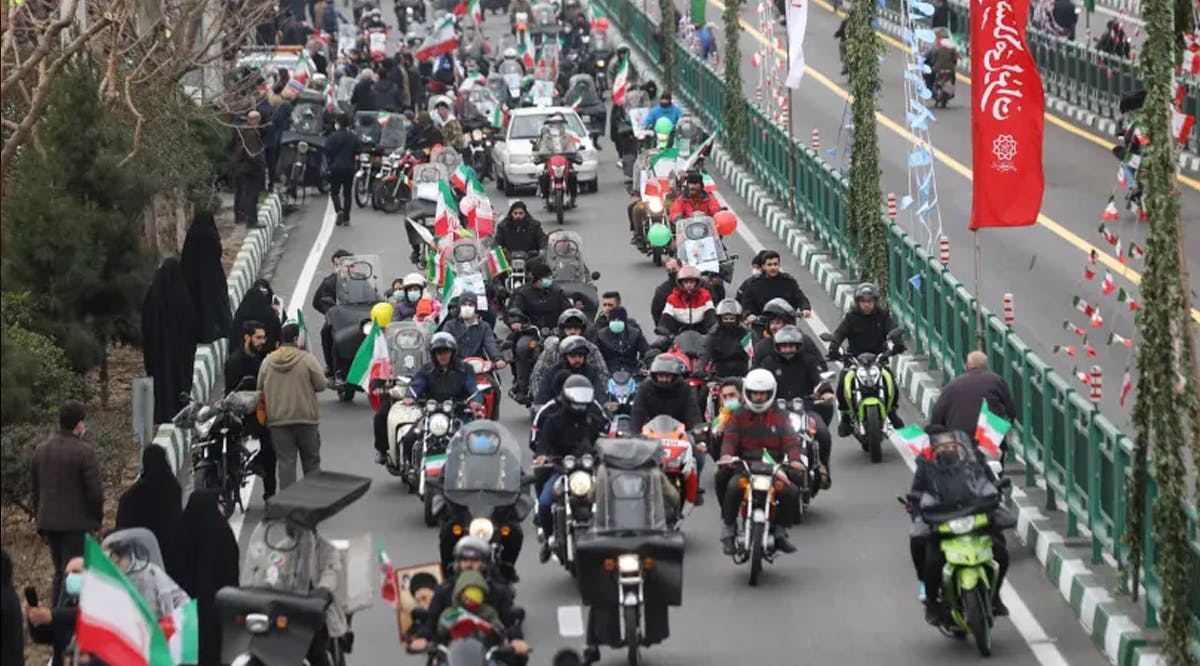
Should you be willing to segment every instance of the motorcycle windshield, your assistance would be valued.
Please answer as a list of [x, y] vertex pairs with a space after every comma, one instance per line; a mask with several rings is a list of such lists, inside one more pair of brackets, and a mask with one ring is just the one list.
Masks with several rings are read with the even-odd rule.
[[354, 117], [355, 129], [355, 133], [364, 144], [379, 145], [382, 132], [382, 127], [379, 122], [381, 113], [377, 112], [357, 112]]
[[519, 85], [521, 78], [524, 74], [524, 69], [521, 63], [515, 60], [508, 59], [501, 62], [497, 70], [505, 83], [513, 87]]
[[402, 114], [380, 113], [379, 124], [380, 129], [378, 143], [379, 147], [392, 151], [403, 150], [406, 144], [408, 123]]
[[564, 98], [568, 104], [577, 105], [580, 107], [590, 107], [604, 105], [596, 90], [595, 85], [591, 77], [587, 75], [577, 75], [571, 78], [568, 91]]
[[692, 359], [700, 358], [703, 354], [704, 342], [704, 336], [696, 330], [688, 330], [679, 334], [675, 340], [675, 348], [681, 353]]
[[597, 532], [636, 532], [657, 531], [666, 530], [666, 514], [660, 474], [656, 468], [633, 470], [617, 469], [601, 465], [596, 474], [595, 518], [593, 529]]
[[685, 428], [683, 423], [669, 415], [663, 414], [655, 417], [648, 422], [643, 427], [643, 433], [646, 437], [676, 439], [685, 436]]
[[597, 31], [591, 31], [590, 48], [593, 53], [605, 53], [612, 50], [613, 47], [611, 39], [606, 31]]
[[295, 100], [293, 104], [291, 115], [291, 124], [290, 133], [320, 135], [324, 133], [324, 107], [322, 98], [321, 102]]
[[426, 325], [410, 321], [391, 322], [385, 329], [385, 337], [387, 341], [390, 359], [396, 376], [411, 376], [428, 362], [428, 329]]
[[294, 592], [306, 592], [315, 583], [317, 538], [315, 531], [303, 528], [285, 520], [267, 520], [260, 523], [253, 531], [246, 547], [244, 559], [241, 569], [240, 586], [272, 589]]
[[446, 463], [443, 468], [443, 490], [448, 501], [471, 508], [473, 513], [486, 513], [485, 508], [514, 503], [522, 490], [521, 452], [515, 436], [502, 425], [493, 421], [477, 420], [463, 426], [448, 443]]
[[720, 240], [713, 219], [705, 216], [680, 220], [677, 224], [678, 252], [679, 259], [685, 264], [695, 266], [703, 272], [717, 273], [720, 269], [720, 263], [727, 258], [724, 246]]
[[379, 257], [375, 255], [356, 255], [342, 258], [339, 263], [336, 281], [336, 301], [338, 305], [375, 303], [379, 300], [378, 291], [378, 276], [376, 272], [376, 267], [381, 265]]

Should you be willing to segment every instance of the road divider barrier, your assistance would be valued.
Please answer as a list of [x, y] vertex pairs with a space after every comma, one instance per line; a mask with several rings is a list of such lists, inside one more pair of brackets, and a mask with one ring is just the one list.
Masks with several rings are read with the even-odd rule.
[[[1032, 352], [1004, 320], [982, 307], [984, 329], [979, 332], [975, 298], [949, 270], [949, 239], [942, 235], [936, 260], [888, 218], [882, 205], [879, 213], [888, 227], [890, 305], [893, 315], [905, 327], [912, 354], [897, 358], [897, 374], [915, 404], [928, 415], [939, 391], [936, 375], [944, 382], [962, 373], [966, 355], [983, 340], [990, 367], [1008, 382], [1019, 412], [1013, 430], [1013, 452], [1022, 466], [1015, 480], [1045, 499], [1034, 506], [1023, 491], [1015, 492], [1012, 507], [1020, 522], [1018, 532], [1037, 554], [1051, 579], [1068, 599], [1096, 644], [1116, 663], [1131, 664], [1156, 650], [1125, 607], [1117, 604], [1089, 573], [1087, 564], [1074, 558], [1079, 567], [1062, 567], [1063, 558], [1075, 554], [1066, 545], [1086, 544], [1091, 567], [1114, 561], [1124, 569], [1130, 555], [1124, 541], [1127, 514], [1126, 489], [1132, 469], [1132, 445], [1091, 399]], [[724, 172], [742, 197], [810, 271], [839, 307], [850, 307], [858, 267], [846, 214], [848, 180], [746, 98], [749, 124], [743, 147], [747, 163], [737, 166], [721, 146], [714, 152], [711, 164]], [[725, 87], [720, 73], [675, 42], [676, 95], [710, 131], [721, 125], [725, 114]], [[595, 0], [609, 15], [640, 62], [661, 72], [664, 43], [657, 24], [630, 0]], [[1141, 625], [1156, 629], [1161, 602], [1151, 521], [1146, 520], [1143, 559], [1144, 605], [1139, 609]], [[1046, 514], [1061, 510], [1066, 522], [1065, 534], [1054, 532]], [[1194, 626], [1200, 609], [1200, 581], [1197, 577], [1191, 600]], [[1148, 480], [1147, 507], [1151, 507], [1157, 492], [1153, 476]], [[1196, 530], [1196, 511], [1186, 504], [1190, 531]], [[1200, 571], [1200, 555], [1193, 546], [1193, 567]], [[1077, 590], [1093, 601], [1080, 606]], [[1108, 601], [1094, 602], [1098, 593]]]

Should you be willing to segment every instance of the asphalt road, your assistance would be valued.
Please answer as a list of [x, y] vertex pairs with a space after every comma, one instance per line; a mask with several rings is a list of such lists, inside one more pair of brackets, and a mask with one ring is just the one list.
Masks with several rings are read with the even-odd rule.
[[[1116, 185], [1117, 163], [1109, 151], [1113, 142], [1047, 115], [1043, 152], [1046, 187], [1039, 224], [1030, 228], [982, 230], [981, 294], [986, 306], [1000, 313], [1004, 293], [1013, 293], [1016, 316], [1014, 331], [1035, 353], [1069, 379], [1073, 369], [1101, 365], [1106, 378], [1102, 409], [1119, 427], [1128, 429], [1132, 402], [1118, 406], [1121, 376], [1133, 362], [1133, 352], [1120, 345], [1107, 346], [1110, 331], [1129, 339], [1136, 335], [1131, 311], [1100, 291], [1105, 271], [1111, 272], [1117, 286], [1139, 297], [1136, 283], [1145, 261], [1134, 258], [1122, 266], [1110, 246], [1097, 232], [1105, 202]], [[840, 22], [827, 0], [814, 0], [809, 13], [805, 53], [807, 73], [793, 97], [793, 135], [807, 143], [814, 127], [820, 133], [822, 159], [846, 167], [850, 137], [844, 126], [849, 123], [848, 80], [842, 75], [834, 33]], [[947, 110], [935, 111], [931, 134], [937, 158], [936, 177], [944, 233], [950, 238], [952, 271], [972, 294], [977, 292], [973, 282], [972, 237], [967, 228], [972, 198], [969, 87], [960, 73], [957, 95]], [[908, 192], [907, 156], [912, 147], [904, 116], [903, 55], [895, 41], [886, 46], [878, 113], [883, 193], [895, 193], [898, 199]], [[1200, 235], [1193, 230], [1200, 221], [1200, 182], [1189, 178], [1181, 181], [1185, 255], [1192, 292], [1200, 292]], [[751, 53], [786, 37], [782, 25], [766, 36], [758, 30], [757, 1], [742, 6], [742, 78], [751, 97], [761, 72], [750, 64]], [[1132, 240], [1144, 246], [1146, 226], [1122, 208], [1122, 219], [1107, 225], [1126, 244]], [[1072, 306], [1075, 295], [1098, 306], [1105, 323], [1093, 330], [1086, 317]], [[1097, 357], [1086, 358], [1079, 337], [1063, 329], [1066, 320], [1086, 329]], [[896, 221], [922, 243], [928, 236], [903, 210]], [[1093, 246], [1101, 257], [1093, 281], [1083, 280], [1084, 265]], [[722, 33], [721, 0], [709, 0], [708, 18]], [[1052, 351], [1056, 345], [1076, 345], [1081, 353], [1073, 358]], [[643, 4], [657, 18], [657, 2]], [[1074, 388], [1085, 390], [1083, 383], [1072, 381]], [[1124, 193], [1116, 193], [1119, 207]]]
[[[791, 532], [800, 551], [769, 566], [759, 589], [747, 587], [747, 567], [736, 567], [720, 553], [717, 506], [712, 501], [689, 516], [683, 528], [688, 538], [683, 607], [671, 611], [672, 637], [648, 652], [646, 663], [661, 665], [731, 664], [750, 655], [764, 662], [796, 662], [852, 664], [950, 664], [978, 658], [972, 645], [944, 638], [923, 623], [907, 548], [908, 521], [893, 499], [907, 489], [912, 475], [898, 450], [887, 449], [882, 465], [871, 465], [855, 443], [838, 440], [833, 453], [834, 487], [817, 498], [807, 523]], [[347, 406], [328, 391], [321, 396], [323, 468], [373, 477], [370, 493], [321, 528], [332, 539], [372, 533], [399, 567], [437, 559], [436, 534], [422, 525], [420, 502], [373, 460], [370, 408], [362, 397]], [[291, 217], [282, 255], [273, 277], [276, 291], [290, 296], [289, 311], [301, 306], [314, 331], [323, 319], [308, 304], [335, 248], [381, 255], [385, 276], [412, 271], [401, 217], [356, 209], [350, 228], [334, 227], [325, 201], [313, 200]], [[997, 624], [993, 664], [1105, 664], [1030, 552], [1014, 546], [1006, 600], [1014, 616]], [[650, 292], [665, 276], [627, 243], [624, 195], [610, 146], [604, 146], [599, 194], [581, 196], [579, 208], [568, 213], [567, 226], [582, 233], [588, 266], [601, 272], [600, 288], [620, 290], [633, 316], [647, 321]], [[579, 641], [558, 636], [558, 608], [579, 603], [574, 581], [556, 564], [538, 565], [535, 539], [528, 538], [520, 562], [519, 602], [528, 609], [527, 634], [535, 649], [534, 664], [545, 664], [559, 646], [579, 646]], [[422, 663], [419, 657], [401, 656], [394, 613], [380, 601], [354, 618], [357, 644], [350, 661], [356, 664]], [[736, 280], [745, 278], [745, 260], [764, 244], [778, 248], [773, 236], [736, 200], [728, 202], [745, 222], [728, 247], [743, 258]], [[838, 314], [808, 275], [796, 273], [816, 309], [815, 329], [836, 323]], [[519, 438], [528, 436], [528, 416], [505, 400], [501, 420]], [[260, 489], [254, 488], [250, 512], [240, 526], [243, 540], [260, 515]], [[623, 663], [618, 654], [605, 651], [604, 665]], [[920, 418], [909, 404], [901, 412], [908, 421]], [[494, 193], [496, 207], [507, 207], [507, 200]], [[489, 33], [501, 22], [489, 17]], [[711, 488], [711, 471], [703, 484]]]

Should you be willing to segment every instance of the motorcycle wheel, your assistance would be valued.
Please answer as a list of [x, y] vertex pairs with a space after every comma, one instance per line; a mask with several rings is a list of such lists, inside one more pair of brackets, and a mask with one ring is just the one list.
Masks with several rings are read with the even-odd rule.
[[424, 522], [427, 527], [435, 527], [438, 521], [433, 508], [433, 494], [427, 487], [423, 500], [423, 516]]
[[555, 193], [554, 206], [556, 213], [556, 220], [558, 225], [562, 225], [564, 222], [564, 199], [562, 191], [560, 190]]
[[626, 606], [624, 610], [625, 632], [625, 636], [627, 648], [627, 658], [629, 666], [639, 666], [640, 662], [640, 645], [641, 641], [640, 630], [639, 606]]
[[355, 176], [353, 185], [355, 202], [358, 208], [365, 208], [368, 204], [372, 202], [372, 194], [369, 179]]
[[872, 463], [880, 463], [882, 459], [882, 447], [883, 431], [882, 416], [880, 410], [872, 408], [868, 410], [865, 415], [864, 430], [864, 444], [869, 454], [870, 459]]
[[234, 512], [240, 503], [240, 490], [241, 484], [239, 479], [236, 483], [232, 478], [230, 482], [223, 487], [220, 494], [219, 501], [224, 516], [232, 516]]
[[975, 639], [977, 648], [981, 656], [988, 657], [991, 653], [991, 640], [988, 613], [988, 601], [985, 596], [989, 592], [981, 585], [972, 590], [963, 598], [965, 619], [968, 626]]
[[762, 569], [763, 549], [763, 539], [765, 527], [765, 523], [754, 523], [751, 529], [750, 558], [750, 569], [749, 586], [757, 586], [759, 577]]
[[656, 248], [652, 248], [652, 258], [653, 264], [657, 267], [661, 267], [663, 264], [663, 252], [661, 248], [654, 247]]

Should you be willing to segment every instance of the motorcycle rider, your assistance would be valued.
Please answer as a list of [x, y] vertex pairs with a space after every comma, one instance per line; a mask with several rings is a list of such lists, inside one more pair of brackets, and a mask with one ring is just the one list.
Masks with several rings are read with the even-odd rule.
[[529, 0], [512, 0], [509, 6], [510, 25], [515, 36], [516, 32], [517, 26], [517, 13], [524, 13], [526, 16], [526, 23], [532, 15], [532, 6]]
[[[571, 303], [561, 288], [553, 284], [550, 267], [543, 259], [535, 258], [526, 264], [528, 282], [515, 291], [509, 305], [509, 312], [517, 311], [526, 319], [526, 325], [538, 329], [551, 329], [556, 326], [559, 316], [571, 307]], [[511, 393], [517, 401], [528, 405], [530, 378], [536, 359], [530, 345], [536, 335], [525, 332], [518, 337], [514, 349], [514, 385]], [[514, 321], [511, 316], [507, 319], [510, 323]]]
[[[568, 132], [566, 118], [560, 113], [553, 113], [545, 119], [534, 148], [534, 163], [541, 164], [553, 155], [563, 155], [575, 164], [582, 164], [583, 159], [579, 152], [579, 139]], [[567, 186], [570, 206], [575, 207], [578, 190], [577, 175], [574, 169], [569, 169]], [[547, 169], [542, 169], [539, 178], [539, 188], [545, 203], [549, 206], [550, 186], [550, 177]]]
[[585, 377], [593, 386], [597, 392], [602, 391], [607, 380], [607, 372], [601, 373], [588, 360], [593, 355], [600, 356], [596, 348], [580, 335], [574, 334], [563, 338], [558, 347], [559, 356], [555, 365], [547, 367], [545, 372], [541, 373], [534, 395], [534, 403], [540, 405], [549, 402], [569, 377], [577, 375]]
[[392, 321], [405, 321], [413, 319], [416, 314], [417, 306], [422, 299], [426, 297], [426, 289], [427, 283], [425, 277], [416, 272], [411, 272], [399, 281], [399, 290], [394, 283], [391, 301], [395, 309]]
[[516, 613], [515, 593], [511, 585], [490, 574], [487, 564], [491, 557], [491, 546], [481, 539], [468, 535], [461, 538], [453, 549], [454, 565], [453, 574], [436, 589], [428, 608], [423, 617], [424, 621], [414, 626], [414, 637], [408, 647], [409, 652], [418, 653], [426, 651], [434, 639], [441, 614], [454, 605], [453, 592], [456, 586], [458, 575], [468, 571], [482, 573], [488, 585], [487, 601], [498, 613], [506, 635], [515, 653], [525, 656], [529, 651], [529, 645], [524, 641], [521, 624]]
[[951, 83], [950, 93], [953, 94], [956, 81], [956, 70], [959, 57], [958, 47], [947, 27], [936, 28], [935, 34], [936, 38], [934, 43], [924, 57], [924, 62], [930, 67], [931, 71], [924, 75], [926, 87], [933, 92], [938, 75], [943, 72], [949, 72]]
[[765, 305], [774, 298], [782, 298], [806, 318], [812, 315], [812, 308], [809, 300], [799, 286], [794, 277], [782, 271], [780, 254], [774, 250], [766, 250], [762, 255], [763, 273], [752, 281], [747, 281], [743, 286], [741, 303], [749, 324], [753, 324]]
[[740, 303], [743, 301], [746, 288], [761, 276], [762, 272], [763, 256], [768, 250], [760, 250], [751, 260], [750, 275], [740, 284], [735, 294], [735, 298]]
[[[448, 318], [442, 325], [440, 330], [451, 335], [459, 344], [458, 354], [462, 358], [480, 357], [493, 362], [493, 371], [499, 371], [505, 368], [507, 364], [496, 345], [495, 336], [492, 328], [480, 315], [477, 308], [477, 296], [471, 290], [465, 290], [458, 296], [457, 316]], [[500, 404], [500, 394], [497, 391], [493, 403], [493, 412], [487, 416], [494, 419], [498, 417]]]
[[[778, 388], [776, 398], [790, 401], [796, 398], [803, 398], [815, 395], [831, 395], [834, 389], [821, 379], [821, 355], [817, 353], [805, 353], [804, 347], [811, 344], [796, 326], [786, 325], [773, 335], [773, 348], [768, 353], [754, 358], [754, 367], [768, 370], [775, 376]], [[832, 405], [822, 404], [813, 410], [818, 417], [816, 439], [819, 446], [821, 467], [818, 471], [821, 479], [821, 489], [828, 489], [831, 477], [830, 468], [831, 439], [827, 424], [832, 415]]]
[[[834, 333], [828, 349], [828, 358], [834, 361], [838, 357], [843, 341], [848, 342], [847, 356], [856, 356], [863, 353], [879, 354], [887, 350], [889, 345], [888, 333], [895, 327], [889, 311], [878, 304], [879, 289], [873, 283], [861, 283], [854, 292], [855, 306], [848, 311]], [[845, 437], [851, 434], [851, 425], [848, 413], [851, 405], [846, 404], [843, 388], [849, 369], [843, 368], [837, 382], [840, 417], [838, 429], [839, 436]], [[896, 411], [896, 400], [889, 408], [888, 417], [894, 429], [899, 429], [905, 424]], [[906, 348], [901, 340], [895, 340], [892, 344], [892, 355], [903, 353]], [[890, 376], [885, 385], [894, 385], [889, 368], [885, 364], [880, 370]]]
[[702, 357], [697, 367], [706, 368], [712, 365], [712, 375], [719, 378], [732, 377], [743, 377], [749, 369], [752, 350], [749, 344], [753, 339], [753, 333], [741, 323], [741, 307], [734, 299], [726, 298], [718, 303], [716, 308], [717, 324], [705, 337]]
[[414, 123], [408, 128], [405, 147], [414, 152], [431, 149], [442, 142], [443, 138], [440, 130], [435, 126], [428, 111], [422, 110], [416, 114]]
[[[324, 316], [336, 303], [336, 291], [338, 276], [338, 270], [341, 259], [352, 256], [352, 253], [344, 249], [337, 249], [331, 257], [333, 272], [322, 280], [314, 294], [311, 306]], [[325, 373], [327, 378], [334, 377], [337, 369], [333, 349], [333, 330], [327, 319], [321, 330], [321, 341], [325, 364]]]
[[547, 237], [539, 221], [530, 215], [526, 204], [520, 200], [516, 200], [511, 204], [507, 214], [497, 225], [494, 238], [495, 245], [504, 249], [507, 255], [511, 257], [515, 253], [520, 252], [532, 256], [543, 252], [547, 241]]
[[625, 309], [619, 306], [614, 308], [608, 313], [606, 322], [598, 327], [593, 339], [611, 373], [621, 369], [634, 375], [638, 372], [649, 352], [648, 343], [641, 329], [629, 321]]
[[704, 188], [703, 175], [699, 172], [694, 170], [688, 172], [685, 178], [685, 189], [681, 196], [675, 198], [669, 214], [669, 220], [675, 221], [682, 217], [686, 218], [698, 213], [712, 217], [722, 209], [720, 204], [715, 197], [709, 194]]
[[507, 47], [504, 50], [500, 61], [495, 68], [498, 73], [500, 70], [500, 65], [505, 62], [514, 62], [519, 66], [522, 76], [524, 76], [526, 72], [524, 64], [518, 54], [517, 50], [513, 47]]
[[559, 369], [563, 349], [562, 345], [569, 337], [581, 337], [587, 350], [586, 362], [593, 376], [598, 378], [597, 391], [603, 390], [607, 381], [609, 373], [600, 350], [591, 342], [582, 337], [586, 329], [586, 315], [579, 309], [572, 307], [562, 312], [557, 323], [557, 333], [560, 344], [548, 344], [534, 366], [531, 378], [531, 387], [536, 395], [539, 387], [550, 386], [549, 393], [544, 393], [542, 403], [550, 400], [557, 390], [552, 383], [554, 374]]
[[[544, 469], [550, 459], [594, 453], [595, 442], [607, 430], [608, 421], [604, 411], [595, 401], [595, 391], [591, 382], [583, 376], [574, 375], [567, 378], [562, 387], [557, 404], [542, 415], [535, 442], [534, 467]], [[537, 522], [544, 536], [539, 557], [544, 564], [551, 555], [549, 540], [553, 533], [552, 509], [554, 501], [554, 484], [563, 475], [551, 471], [540, 485], [537, 515]]]
[[442, 144], [460, 151], [466, 146], [466, 137], [461, 123], [453, 113], [448, 98], [442, 97], [435, 105], [436, 117], [433, 119], [435, 126], [440, 126]]
[[749, 371], [743, 383], [742, 408], [732, 412], [724, 429], [719, 470], [714, 481], [718, 494], [722, 499], [722, 543], [725, 554], [732, 555], [735, 551], [735, 524], [744, 494], [739, 485], [730, 481], [745, 472], [732, 466], [732, 458], [737, 457], [747, 460], [760, 460], [764, 451], [769, 451], [773, 459], [781, 463], [785, 456], [791, 461], [782, 468], [790, 480], [778, 494], [775, 518], [772, 528], [776, 549], [784, 553], [794, 553], [796, 549], [788, 539], [786, 528], [795, 522], [799, 507], [799, 490], [796, 483], [805, 473], [800, 458], [802, 452], [797, 434], [793, 431], [787, 414], [774, 406], [777, 384], [774, 375], [769, 371], [761, 368]]
[[659, 105], [651, 109], [647, 114], [643, 122], [644, 128], [651, 128], [655, 127], [655, 122], [661, 118], [665, 118], [669, 120], [673, 126], [677, 124], [679, 120], [683, 115], [683, 110], [679, 107], [673, 104], [673, 98], [670, 91], [664, 91], [661, 96]]
[[[997, 480], [986, 463], [985, 458], [967, 435], [938, 426], [930, 426], [925, 429], [930, 441], [927, 455], [916, 456], [917, 466], [909, 493], [916, 496], [933, 495], [939, 507], [970, 503], [975, 494], [972, 490], [980, 485], [971, 480], [985, 480], [995, 485]], [[936, 626], [944, 625], [948, 620], [948, 611], [940, 597], [945, 559], [937, 536], [920, 519], [919, 507], [908, 504], [907, 508], [915, 523], [910, 538], [910, 551], [917, 575], [923, 586], [926, 622]], [[1013, 517], [1001, 506], [990, 514], [987, 530], [993, 541], [993, 557], [998, 566], [997, 580], [993, 589], [992, 609], [995, 616], [1002, 617], [1010, 614], [999, 595], [1008, 569], [1009, 557], [1003, 530]]]
[[658, 354], [651, 363], [649, 370], [649, 377], [640, 383], [631, 410], [630, 420], [632, 431], [640, 432], [645, 424], [654, 417], [665, 414], [681, 422], [689, 430], [702, 423], [702, 416], [695, 396], [683, 377], [684, 367], [679, 358], [669, 354]]
[[676, 286], [668, 297], [657, 326], [673, 336], [685, 330], [695, 330], [701, 333], [706, 333], [716, 324], [716, 316], [711, 296], [707, 289], [700, 285], [700, 270], [694, 265], [683, 265], [676, 276]]
[[[405, 404], [412, 404], [419, 400], [431, 400], [439, 402], [450, 400], [457, 404], [468, 403], [475, 416], [483, 416], [483, 404], [478, 395], [475, 375], [462, 365], [458, 352], [458, 341], [447, 332], [438, 332], [431, 338], [430, 347], [432, 361], [414, 375], [404, 400]], [[390, 395], [386, 392], [382, 395], [380, 406], [374, 418], [376, 461], [379, 465], [386, 463], [387, 439], [387, 415], [391, 405]], [[419, 434], [416, 427], [406, 433], [402, 440], [404, 460], [411, 459], [411, 448]]]

